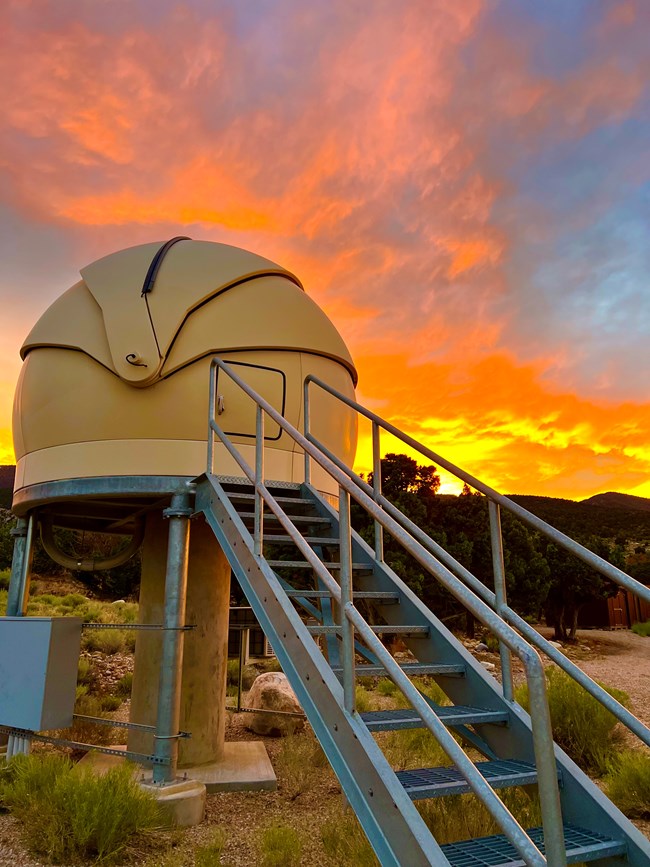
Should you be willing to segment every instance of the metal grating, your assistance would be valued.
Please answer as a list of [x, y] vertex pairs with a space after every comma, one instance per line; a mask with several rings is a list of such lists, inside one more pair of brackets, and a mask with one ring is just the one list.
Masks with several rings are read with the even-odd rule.
[[[525, 863], [515, 849], [503, 835], [495, 836], [442, 845], [442, 850], [452, 867], [525, 867]], [[564, 825], [564, 836], [568, 863], [573, 863], [626, 854], [626, 847], [624, 842], [612, 839], [600, 834], [571, 825]], [[535, 828], [527, 831], [533, 841], [544, 853], [543, 828]]]
[[[437, 715], [447, 726], [481, 724], [487, 723], [500, 724], [508, 722], [508, 713], [504, 711], [490, 710], [458, 705], [460, 706], [447, 706], [434, 708]], [[371, 731], [386, 731], [407, 728], [419, 728], [424, 727], [424, 723], [415, 710], [408, 708], [382, 711], [375, 711], [362, 713], [361, 718]]]
[[[441, 664], [432, 664], [415, 662], [402, 664], [400, 667], [405, 674], [414, 675], [437, 674], [443, 676], [452, 676], [463, 677], [465, 674], [465, 665]], [[384, 666], [379, 664], [359, 664], [354, 667], [358, 676], [384, 676], [386, 673]], [[343, 669], [340, 667], [333, 667], [332, 670], [337, 674], [342, 674]]]
[[[464, 777], [455, 766], [426, 768], [395, 772], [407, 793], [413, 799], [426, 798], [454, 794], [470, 793], [471, 789]], [[516, 760], [496, 760], [476, 763], [476, 767], [493, 788], [529, 785], [537, 783], [537, 772], [534, 764]]]

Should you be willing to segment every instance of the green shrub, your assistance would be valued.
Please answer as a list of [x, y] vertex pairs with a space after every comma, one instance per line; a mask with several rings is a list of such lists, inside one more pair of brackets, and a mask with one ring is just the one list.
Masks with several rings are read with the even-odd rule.
[[80, 657], [78, 664], [78, 683], [90, 686], [96, 680], [96, 675], [92, 661], [86, 657]]
[[112, 695], [105, 695], [100, 697], [100, 706], [103, 711], [108, 712], [112, 712], [116, 710], [121, 706], [122, 702], [122, 698], [118, 696]]
[[84, 596], [80, 594], [67, 594], [59, 599], [59, 605], [63, 608], [78, 608], [88, 602], [88, 599]]
[[10, 569], [4, 569], [0, 571], [0, 590], [8, 590], [10, 581], [11, 573]]
[[91, 859], [108, 863], [122, 853], [126, 844], [138, 832], [158, 826], [160, 822], [159, 808], [154, 799], [140, 788], [133, 778], [133, 767], [126, 764], [111, 769], [104, 775], [98, 776], [88, 769], [73, 765], [70, 760], [59, 755], [17, 756], [10, 764], [1, 791], [2, 800], [23, 825], [26, 843], [33, 852], [53, 863], [67, 863]]
[[107, 630], [98, 629], [96, 630], [88, 630], [84, 632], [83, 643], [84, 649], [91, 652], [100, 652], [109, 655], [114, 655], [124, 650], [124, 635], [120, 630], [106, 629]]
[[355, 689], [355, 703], [357, 712], [362, 713], [370, 711], [375, 709], [375, 703], [373, 694], [364, 687], [359, 685], [357, 685]]
[[381, 695], [386, 696], [392, 696], [397, 692], [397, 688], [393, 681], [388, 678], [381, 678], [378, 682], [377, 686], [377, 690]]
[[[61, 731], [61, 737], [86, 744], [108, 745], [114, 742], [114, 731], [110, 726], [81, 719], [74, 719], [72, 726]], [[77, 686], [77, 697], [74, 710], [75, 714], [92, 717], [107, 719], [107, 714], [102, 705], [102, 699], [96, 696], [88, 695], [86, 685]]]
[[638, 623], [633, 624], [631, 628], [633, 632], [641, 636], [648, 637], [650, 634], [650, 620], [642, 623], [636, 622]]
[[381, 867], [356, 817], [351, 810], [346, 810], [341, 814], [324, 822], [321, 828], [321, 840], [324, 850], [329, 862], [337, 867], [341, 865], [354, 865], [354, 867]]
[[422, 767], [432, 767], [450, 764], [450, 760], [431, 732], [427, 728], [398, 730], [388, 733], [382, 745], [383, 751], [392, 767], [399, 770]]
[[[605, 773], [617, 747], [616, 718], [569, 676], [558, 668], [546, 669], [548, 701], [555, 740], [586, 772], [599, 775]], [[629, 701], [627, 694], [619, 690], [600, 684], [607, 692], [624, 705]], [[528, 689], [524, 686], [516, 690], [516, 698], [522, 706], [528, 709]]]
[[302, 851], [302, 844], [298, 833], [289, 826], [278, 823], [270, 826], [263, 830], [260, 842], [260, 852], [261, 858], [260, 867], [299, 867]]
[[[239, 659], [229, 659], [227, 665], [227, 684], [237, 686], [238, 682], [239, 666]], [[257, 669], [251, 665], [245, 665], [242, 674], [242, 689], [249, 690], [258, 674]]]
[[221, 828], [216, 828], [213, 832], [211, 841], [196, 848], [195, 853], [195, 867], [218, 867], [221, 863], [221, 858], [225, 844], [226, 838], [225, 831]]
[[133, 672], [127, 672], [118, 682], [116, 686], [116, 694], [120, 696], [130, 697], [133, 683]]
[[309, 730], [298, 734], [292, 734], [284, 737], [275, 764], [278, 774], [281, 791], [293, 802], [299, 795], [313, 787], [318, 780], [322, 779], [324, 772], [329, 769], [327, 759], [319, 743]]
[[[480, 801], [472, 794], [454, 796], [441, 799], [437, 798], [421, 801], [416, 804], [418, 810], [437, 841], [442, 845], [472, 838], [489, 836], [502, 833], [501, 829]], [[518, 789], [497, 791], [497, 793], [503, 802], [523, 827], [532, 827], [542, 824], [538, 798]]]
[[646, 752], [629, 750], [619, 753], [611, 763], [605, 780], [607, 795], [625, 815], [631, 818], [640, 819], [650, 818], [650, 754]]

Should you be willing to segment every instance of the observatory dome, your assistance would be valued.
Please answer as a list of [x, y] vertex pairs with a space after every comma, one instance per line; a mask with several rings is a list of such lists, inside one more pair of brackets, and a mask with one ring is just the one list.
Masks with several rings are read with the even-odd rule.
[[[357, 374], [348, 349], [332, 322], [306, 293], [297, 277], [275, 263], [245, 250], [226, 245], [183, 238], [131, 247], [100, 259], [81, 270], [81, 280], [58, 298], [37, 322], [22, 346], [23, 367], [15, 395], [13, 427], [17, 466], [15, 492], [59, 480], [131, 476], [194, 477], [206, 470], [210, 359], [217, 354], [294, 425], [302, 430], [302, 388], [305, 377], [312, 373], [352, 398]], [[311, 429], [336, 455], [351, 465], [356, 447], [356, 414], [318, 389], [313, 390]], [[250, 464], [254, 453], [255, 408], [251, 400], [220, 372], [217, 391], [223, 398], [224, 412], [218, 419]], [[303, 481], [302, 450], [267, 417], [265, 433], [265, 477], [279, 481]], [[215, 472], [220, 475], [243, 475], [232, 458], [221, 445], [215, 451]], [[327, 483], [314, 474], [315, 484], [327, 491]]]

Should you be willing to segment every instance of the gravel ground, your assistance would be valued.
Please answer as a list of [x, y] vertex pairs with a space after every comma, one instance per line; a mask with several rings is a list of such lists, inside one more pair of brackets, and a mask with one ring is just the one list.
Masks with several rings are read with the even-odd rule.
[[[276, 821], [294, 828], [303, 840], [301, 867], [324, 867], [327, 863], [320, 842], [319, 829], [325, 820], [335, 818], [341, 809], [343, 801], [336, 779], [329, 769], [323, 769], [309, 790], [292, 798], [281, 773], [278, 773], [279, 785], [277, 792], [213, 794], [208, 796], [206, 820], [202, 825], [174, 835], [155, 836], [138, 852], [133, 852], [124, 863], [140, 867], [172, 867], [176, 864], [194, 863], [186, 858], [196, 846], [209, 841], [216, 827], [224, 828], [227, 840], [222, 862], [229, 867], [254, 867], [260, 863], [257, 841], [263, 828]], [[568, 655], [589, 674], [607, 684], [619, 687], [630, 695], [633, 711], [645, 724], [650, 724], [650, 640], [625, 631], [588, 630], [579, 632], [577, 645], [567, 649]], [[0, 814], [0, 867], [44, 867], [42, 862], [30, 856], [21, 841], [20, 829], [11, 816]], [[231, 715], [226, 735], [228, 740], [252, 739], [264, 741], [275, 767], [282, 745], [281, 740], [254, 736], [244, 728], [242, 716]], [[650, 837], [650, 823], [637, 823], [643, 832]], [[495, 654], [480, 654], [487, 661], [498, 661]], [[521, 675], [516, 666], [515, 673], [518, 681]], [[550, 632], [542, 629], [547, 638]]]

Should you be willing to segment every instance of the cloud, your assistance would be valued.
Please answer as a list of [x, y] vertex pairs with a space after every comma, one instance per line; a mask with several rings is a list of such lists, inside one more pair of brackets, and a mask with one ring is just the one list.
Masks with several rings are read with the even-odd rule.
[[[454, 454], [478, 455], [486, 472], [517, 491], [533, 477], [514, 468], [534, 464], [544, 490], [603, 484], [638, 487], [643, 460], [612, 434], [608, 407], [617, 407], [648, 432], [643, 359], [649, 360], [643, 299], [647, 280], [647, 193], [648, 62], [639, 32], [647, 16], [647, 3], [593, 3], [581, 17], [521, 3], [373, 2], [337, 2], [246, 4], [227, 2], [50, 3], [36, 0], [3, 4], [0, 25], [6, 43], [0, 59], [4, 111], [0, 123], [0, 174], [6, 191], [1, 225], [19, 222], [40, 252], [33, 262], [9, 251], [6, 257], [26, 274], [23, 285], [35, 319], [41, 303], [68, 287], [80, 266], [115, 248], [181, 233], [246, 246], [293, 269], [338, 324], [364, 371], [363, 394], [418, 430], [428, 418], [457, 432], [448, 443]], [[0, 329], [14, 352], [23, 323], [10, 319]], [[0, 291], [9, 300], [19, 296], [6, 277]], [[498, 419], [487, 398], [498, 385]]]

